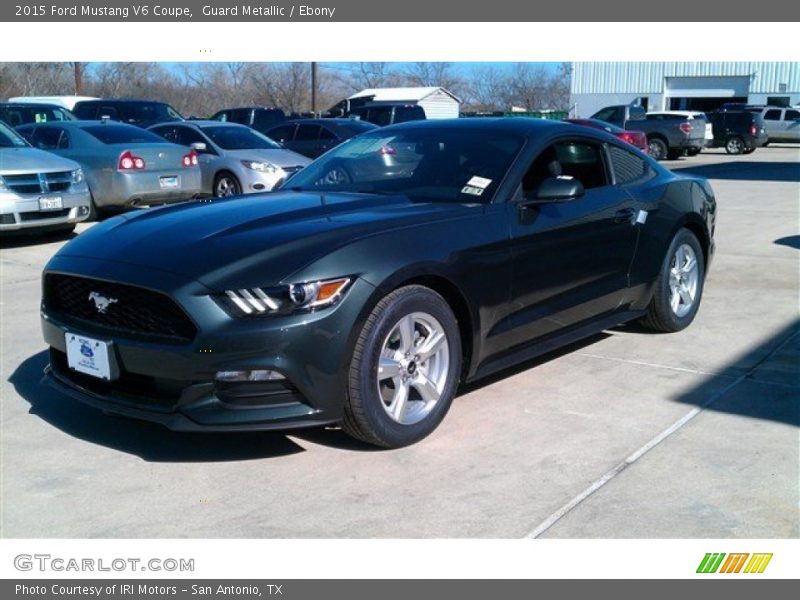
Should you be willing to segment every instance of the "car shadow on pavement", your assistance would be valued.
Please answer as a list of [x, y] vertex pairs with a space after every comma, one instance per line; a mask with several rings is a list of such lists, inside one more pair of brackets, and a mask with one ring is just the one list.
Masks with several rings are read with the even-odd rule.
[[775, 244], [789, 247], [795, 249], [800, 249], [800, 235], [793, 235], [777, 239], [774, 242]]
[[727, 366], [717, 370], [717, 374], [707, 376], [698, 384], [680, 394], [674, 401], [701, 406], [704, 410], [732, 414], [749, 418], [783, 423], [800, 428], [800, 327], [800, 319], [794, 319], [768, 338], [754, 345], [730, 362]]
[[60, 242], [65, 242], [70, 240], [77, 236], [77, 232], [71, 231], [67, 233], [63, 232], [52, 232], [35, 234], [21, 233], [3, 234], [0, 238], [0, 249], [20, 248]]
[[767, 162], [745, 161], [733, 161], [722, 163], [688, 166], [678, 166], [670, 167], [670, 170], [677, 174], [694, 175], [711, 179], [753, 181], [800, 182], [800, 162]]
[[[8, 379], [20, 396], [30, 404], [30, 412], [67, 434], [82, 440], [138, 456], [148, 462], [222, 462], [281, 457], [305, 451], [293, 438], [341, 450], [365, 452], [379, 452], [383, 449], [353, 439], [337, 427], [320, 427], [274, 432], [230, 432], [188, 433], [171, 431], [157, 424], [105, 414], [53, 389], [42, 381], [44, 369], [48, 361], [48, 351], [42, 351], [26, 359]], [[467, 394], [604, 339], [610, 334], [601, 333], [460, 387], [456, 396]]]
[[223, 462], [278, 457], [303, 452], [303, 448], [287, 437], [285, 433], [269, 432], [210, 433], [188, 433], [174, 432], [156, 424], [104, 414], [100, 411], [82, 404], [41, 382], [43, 371], [48, 361], [48, 353], [43, 351], [24, 361], [9, 378], [17, 393], [31, 405], [30, 412], [71, 436], [93, 443], [138, 456], [149, 462]]

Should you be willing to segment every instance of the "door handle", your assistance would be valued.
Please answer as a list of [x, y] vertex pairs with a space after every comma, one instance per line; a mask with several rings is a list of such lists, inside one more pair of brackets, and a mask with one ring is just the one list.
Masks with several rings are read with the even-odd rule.
[[628, 208], [617, 211], [615, 215], [615, 223], [619, 223], [627, 221], [633, 224], [637, 211], [632, 208]]

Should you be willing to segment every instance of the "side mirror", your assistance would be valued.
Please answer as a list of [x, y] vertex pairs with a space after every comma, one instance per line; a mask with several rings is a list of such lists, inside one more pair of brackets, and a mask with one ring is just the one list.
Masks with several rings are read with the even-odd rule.
[[190, 147], [194, 150], [199, 153], [207, 152], [208, 148], [207, 149], [207, 144], [203, 142], [193, 142]]
[[544, 180], [535, 192], [526, 198], [526, 204], [537, 204], [565, 202], [577, 199], [583, 196], [585, 191], [582, 184], [579, 180], [572, 177], [564, 176], [551, 177]]

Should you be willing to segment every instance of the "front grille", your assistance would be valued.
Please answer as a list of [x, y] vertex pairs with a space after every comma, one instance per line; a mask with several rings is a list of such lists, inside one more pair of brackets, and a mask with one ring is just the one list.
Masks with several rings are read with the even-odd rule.
[[70, 187], [72, 180], [72, 173], [68, 171], [64, 172], [44, 173], [38, 174], [4, 175], [3, 179], [8, 189], [13, 192], [19, 194], [36, 194], [65, 191]]
[[67, 324], [71, 324], [87, 333], [95, 332], [126, 337], [157, 340], [174, 343], [185, 343], [191, 341], [197, 333], [196, 327], [182, 309], [166, 295], [136, 286], [69, 275], [51, 273], [46, 275], [44, 289], [44, 305], [47, 312]]
[[42, 220], [64, 217], [68, 216], [71, 209], [67, 208], [66, 209], [40, 212], [26, 212], [20, 213], [20, 220], [24, 222]]

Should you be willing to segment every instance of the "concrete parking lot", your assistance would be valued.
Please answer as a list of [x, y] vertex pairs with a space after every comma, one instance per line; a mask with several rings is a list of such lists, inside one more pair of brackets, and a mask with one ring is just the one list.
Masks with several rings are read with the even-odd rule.
[[621, 327], [463, 390], [442, 426], [423, 443], [397, 451], [375, 451], [333, 430], [254, 434], [177, 434], [154, 425], [105, 416], [39, 384], [46, 357], [38, 323], [39, 271], [64, 240], [5, 241], [0, 252], [2, 516], [2, 537], [486, 537], [767, 538], [800, 536], [800, 322], [798, 318], [800, 247], [800, 147], [771, 146], [747, 156], [731, 157], [717, 150], [666, 164], [673, 170], [710, 177], [718, 198], [717, 253], [697, 320], [686, 332], [657, 336], [632, 327]]

